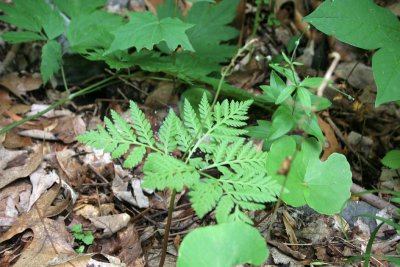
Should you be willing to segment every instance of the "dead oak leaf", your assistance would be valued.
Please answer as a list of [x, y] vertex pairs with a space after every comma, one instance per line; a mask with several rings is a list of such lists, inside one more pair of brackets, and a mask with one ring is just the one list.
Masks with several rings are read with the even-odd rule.
[[68, 232], [63, 222], [55, 221], [47, 218], [59, 213], [61, 209], [65, 209], [64, 205], [55, 206], [51, 206], [58, 194], [60, 187], [61, 186], [57, 185], [51, 188], [39, 198], [33, 209], [28, 212], [23, 214], [14, 222], [13, 226], [0, 237], [0, 243], [1, 243], [28, 229], [32, 230], [34, 234], [34, 239], [28, 247], [24, 249], [20, 257], [14, 266], [20, 267], [31, 266], [46, 266], [49, 261], [57, 257], [68, 256], [76, 254], [71, 246], [73, 238]]
[[22, 155], [26, 153], [26, 151], [16, 151], [8, 150], [0, 147], [0, 190], [4, 187], [17, 179], [29, 176], [32, 172], [36, 170], [42, 161], [42, 146], [40, 145], [35, 147], [33, 152], [30, 154], [26, 160], [24, 160], [24, 164], [20, 166], [14, 166], [8, 169], [7, 166], [12, 160], [16, 160], [17, 157]]

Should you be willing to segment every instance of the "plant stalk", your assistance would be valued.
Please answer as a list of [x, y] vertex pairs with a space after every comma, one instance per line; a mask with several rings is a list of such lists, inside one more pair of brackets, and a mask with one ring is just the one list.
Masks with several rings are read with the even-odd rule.
[[3, 134], [12, 129], [19, 126], [24, 123], [29, 121], [40, 117], [50, 111], [56, 108], [61, 106], [70, 101], [76, 97], [98, 90], [102, 88], [111, 84], [112, 84], [112, 79], [113, 81], [116, 77], [117, 76], [112, 76], [97, 83], [93, 85], [87, 87], [75, 93], [70, 94], [69, 96], [53, 104], [44, 110], [37, 113], [31, 116], [26, 117], [23, 119], [10, 124], [7, 127], [0, 129], [0, 135]]
[[171, 225], [172, 219], [172, 214], [174, 210], [175, 203], [176, 191], [177, 190], [173, 189], [170, 198], [170, 202], [168, 210], [168, 214], [166, 226], [164, 230], [164, 236], [163, 241], [161, 258], [160, 260], [159, 267], [163, 267], [165, 261], [168, 244], [168, 240], [170, 232]]

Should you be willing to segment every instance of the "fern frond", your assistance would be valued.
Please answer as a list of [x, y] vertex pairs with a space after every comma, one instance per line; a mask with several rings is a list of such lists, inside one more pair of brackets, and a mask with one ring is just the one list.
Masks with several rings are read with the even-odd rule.
[[207, 179], [195, 184], [189, 194], [191, 198], [192, 206], [198, 216], [201, 218], [215, 207], [217, 203], [221, 197], [223, 192], [217, 180]]
[[183, 113], [183, 116], [184, 124], [189, 131], [192, 136], [195, 136], [201, 133], [202, 127], [200, 122], [197, 116], [196, 112], [191, 105], [189, 101], [185, 98]]
[[229, 195], [224, 195], [220, 200], [215, 210], [216, 218], [218, 223], [222, 223], [229, 222], [229, 216], [232, 212], [235, 206], [235, 203], [234, 203]]
[[148, 156], [144, 166], [144, 178], [143, 187], [147, 188], [163, 190], [164, 188], [174, 189], [179, 192], [182, 190], [183, 186], [191, 187], [198, 182], [200, 176], [195, 168], [171, 156], [163, 154], [156, 152], [157, 153], [152, 153]]
[[125, 139], [133, 141], [136, 141], [136, 138], [133, 132], [132, 127], [132, 126], [127, 123], [126, 120], [121, 117], [115, 110], [111, 110], [111, 116], [117, 129], [120, 129], [121, 133], [121, 134], [124, 138]]
[[244, 121], [248, 118], [247, 116], [247, 112], [249, 108], [252, 103], [252, 100], [249, 100], [241, 102], [237, 101], [231, 101], [229, 104], [229, 100], [224, 100], [221, 104], [217, 103], [214, 108], [214, 115], [215, 125], [218, 125], [218, 127], [222, 126], [239, 127], [247, 125]]
[[166, 155], [170, 152], [174, 151], [177, 146], [176, 136], [178, 132], [177, 127], [177, 120], [180, 120], [172, 110], [170, 110], [168, 115], [160, 128], [158, 137], [160, 142], [158, 144], [157, 142], [157, 147], [161, 149]]
[[97, 127], [97, 132], [96, 130], [92, 130], [78, 136], [77, 139], [80, 142], [88, 145], [97, 149], [102, 149], [106, 152], [112, 152], [118, 145], [118, 141], [113, 139], [111, 135], [104, 129], [99, 125]]
[[124, 162], [123, 165], [123, 167], [128, 168], [132, 168], [136, 166], [142, 161], [144, 156], [146, 152], [146, 148], [143, 146], [137, 146], [131, 150], [128, 156]]
[[133, 128], [134, 128], [138, 137], [139, 142], [148, 145], [148, 146], [153, 148], [155, 143], [155, 141], [153, 135], [153, 131], [152, 131], [150, 123], [146, 120], [146, 118], [144, 114], [139, 108], [135, 102], [131, 101], [130, 102], [130, 112], [133, 124]]
[[256, 173], [229, 173], [225, 172], [224, 176], [221, 176], [219, 180], [222, 184], [223, 190], [228, 194], [234, 197], [234, 199], [238, 201], [237, 204], [241, 201], [250, 202], [255, 202], [262, 203], [275, 201], [277, 196], [280, 191], [280, 186], [269, 177], [268, 177], [263, 173], [260, 174]]
[[178, 149], [181, 151], [188, 151], [191, 145], [193, 138], [189, 133], [185, 127], [180, 119], [178, 118], [176, 122], [176, 127], [177, 131], [176, 140], [178, 145]]
[[210, 159], [213, 163], [209, 165], [204, 169], [218, 168], [222, 166], [228, 166], [232, 168], [236, 173], [253, 172], [264, 173], [266, 170], [266, 153], [257, 151], [251, 142], [244, 144], [245, 139], [241, 138], [235, 142], [230, 144], [230, 142], [226, 141], [221, 142], [218, 146], [215, 147], [210, 155]]
[[199, 105], [199, 113], [201, 121], [202, 126], [207, 130], [211, 129], [212, 125], [212, 119], [211, 108], [207, 98], [207, 94], [203, 94], [201, 101]]

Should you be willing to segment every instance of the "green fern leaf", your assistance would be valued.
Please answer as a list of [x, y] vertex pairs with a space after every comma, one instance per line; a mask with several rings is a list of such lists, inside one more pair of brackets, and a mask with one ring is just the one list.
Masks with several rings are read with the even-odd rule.
[[219, 181], [223, 184], [223, 188], [225, 192], [234, 197], [237, 201], [258, 202], [258, 203], [271, 202], [276, 200], [276, 196], [280, 193], [280, 186], [269, 177], [268, 177], [263, 173], [260, 174], [256, 173], [241, 173], [237, 174], [229, 172], [225, 172], [223, 176], [220, 177]]
[[157, 145], [166, 155], [170, 152], [174, 151], [177, 146], [176, 136], [178, 132], [177, 127], [177, 121], [179, 120], [175, 113], [171, 110], [170, 111], [167, 117], [160, 128], [158, 137], [160, 142], [161, 143], [157, 143]]
[[136, 166], [142, 161], [144, 156], [146, 152], [146, 148], [143, 146], [139, 146], [132, 149], [132, 150], [129, 154], [126, 160], [124, 161], [123, 166], [123, 167], [128, 168], [132, 168]]
[[209, 165], [204, 169], [218, 168], [222, 166], [230, 166], [236, 173], [251, 172], [256, 172], [261, 173], [265, 172], [266, 168], [266, 153], [257, 151], [251, 142], [244, 144], [245, 139], [241, 138], [235, 142], [231, 144], [227, 141], [223, 141], [217, 146], [212, 151], [210, 159], [213, 163]]
[[229, 216], [232, 212], [235, 206], [235, 203], [234, 203], [229, 195], [224, 195], [220, 200], [215, 210], [217, 222], [220, 223], [230, 222], [229, 221]]
[[130, 101], [130, 110], [131, 116], [133, 123], [133, 127], [136, 131], [136, 133], [138, 137], [139, 142], [140, 142], [149, 146], [149, 147], [154, 148], [154, 145], [155, 141], [153, 137], [153, 131], [152, 131], [150, 123], [146, 120], [144, 113], [140, 110], [136, 103], [132, 101]]
[[171, 156], [159, 153], [151, 153], [147, 158], [144, 167], [144, 178], [143, 187], [147, 188], [163, 190], [164, 188], [174, 189], [179, 192], [183, 189], [184, 186], [190, 187], [197, 183], [200, 177], [199, 173], [198, 173], [194, 167], [187, 165], [181, 161]]
[[198, 216], [201, 218], [215, 207], [218, 201], [221, 197], [223, 192], [217, 180], [207, 179], [205, 181], [201, 181], [195, 185], [189, 195], [191, 198], [192, 206]]
[[202, 127], [200, 122], [197, 116], [196, 112], [191, 105], [189, 101], [185, 98], [183, 113], [184, 124], [187, 128], [193, 137], [201, 133]]
[[176, 138], [178, 145], [178, 149], [181, 151], [188, 151], [191, 145], [193, 139], [190, 135], [189, 133], [180, 119], [179, 118], [176, 122], [176, 126], [177, 132]]
[[136, 142], [136, 139], [131, 126], [115, 111], [113, 110], [111, 110], [111, 115], [115, 125], [119, 130], [120, 128], [120, 133], [123, 138], [132, 142]]
[[119, 144], [112, 153], [112, 158], [118, 158], [125, 154], [128, 150], [130, 146], [128, 143], [121, 143], [123, 144]]
[[208, 101], [207, 95], [204, 93], [201, 100], [199, 107], [199, 114], [201, 119], [201, 123], [204, 128], [206, 128], [206, 130], [210, 130], [212, 126], [212, 118], [211, 109], [210, 105]]

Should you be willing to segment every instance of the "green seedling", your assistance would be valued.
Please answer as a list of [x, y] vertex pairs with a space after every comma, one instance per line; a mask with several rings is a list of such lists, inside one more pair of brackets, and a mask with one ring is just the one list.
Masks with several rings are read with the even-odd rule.
[[76, 243], [77, 241], [78, 246], [75, 250], [79, 253], [83, 253], [84, 252], [86, 247], [92, 244], [93, 244], [94, 238], [93, 234], [89, 231], [83, 231], [82, 226], [82, 224], [74, 224], [70, 229], [71, 232], [74, 237], [75, 241]]

